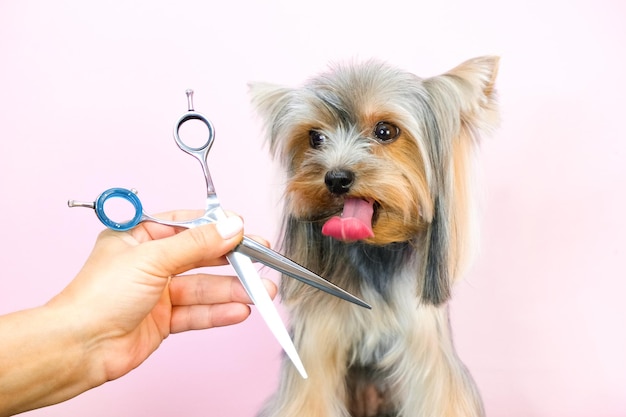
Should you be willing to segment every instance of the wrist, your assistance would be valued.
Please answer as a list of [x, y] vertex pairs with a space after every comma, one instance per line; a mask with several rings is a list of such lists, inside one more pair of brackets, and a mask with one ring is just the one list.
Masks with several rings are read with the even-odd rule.
[[65, 347], [65, 352], [60, 360], [64, 361], [67, 368], [66, 379], [68, 383], [75, 386], [80, 393], [105, 383], [107, 379], [101, 365], [101, 358], [98, 353], [99, 349], [99, 333], [93, 322], [85, 312], [90, 311], [83, 306], [78, 306], [62, 298], [62, 293], [40, 308], [49, 323], [56, 323], [50, 329], [55, 331], [57, 335], [51, 335], [51, 339], [56, 340], [59, 348]]
[[93, 370], [93, 362], [90, 358], [89, 350], [80, 338], [80, 333], [76, 332], [71, 314], [56, 306], [47, 304], [43, 306], [10, 314], [0, 319], [0, 334], [11, 334], [11, 338], [4, 341], [0, 351], [0, 415], [8, 415], [34, 409], [64, 401], [102, 383]]

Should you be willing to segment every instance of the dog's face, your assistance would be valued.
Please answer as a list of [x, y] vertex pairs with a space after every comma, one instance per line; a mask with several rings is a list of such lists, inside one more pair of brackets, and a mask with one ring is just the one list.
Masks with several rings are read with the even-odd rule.
[[493, 122], [493, 84], [497, 67], [497, 58], [487, 57], [468, 61], [444, 75], [427, 79], [372, 61], [361, 64], [339, 66], [312, 79], [301, 88], [293, 89], [266, 84], [252, 84], [252, 100], [266, 121], [271, 150], [281, 161], [287, 174], [285, 197], [286, 214], [299, 221], [323, 224], [322, 233], [329, 237], [349, 242], [359, 240], [372, 245], [384, 245], [394, 242], [428, 240], [423, 246], [428, 256], [435, 256], [436, 268], [452, 273], [462, 246], [457, 235], [463, 228], [466, 193], [466, 170], [471, 146], [476, 139], [477, 130]]
[[[285, 124], [280, 136], [271, 142], [273, 151], [280, 155], [288, 173], [286, 192], [287, 211], [297, 219], [326, 223], [325, 232], [332, 237], [345, 240], [364, 240], [375, 245], [412, 239], [424, 226], [423, 218], [432, 219], [432, 201], [429, 195], [425, 166], [419, 147], [418, 139], [423, 136], [413, 97], [420, 82], [413, 76], [395, 71], [380, 64], [370, 63], [362, 66], [340, 67], [329, 73], [312, 80], [302, 89], [288, 91], [289, 102], [285, 104]], [[340, 222], [327, 223], [330, 219], [345, 213]], [[344, 208], [349, 212], [356, 212], [355, 217], [344, 212]]]

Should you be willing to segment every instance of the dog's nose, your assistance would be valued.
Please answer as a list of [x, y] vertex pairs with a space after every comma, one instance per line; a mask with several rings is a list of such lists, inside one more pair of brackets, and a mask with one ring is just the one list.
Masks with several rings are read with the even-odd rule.
[[347, 170], [333, 170], [327, 172], [325, 176], [325, 183], [330, 192], [334, 194], [344, 194], [348, 192], [354, 181], [354, 172]]

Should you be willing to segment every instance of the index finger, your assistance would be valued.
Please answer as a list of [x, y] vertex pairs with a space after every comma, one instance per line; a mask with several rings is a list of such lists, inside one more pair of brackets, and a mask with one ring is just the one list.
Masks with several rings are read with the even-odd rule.
[[[165, 225], [155, 222], [149, 221], [145, 221], [129, 231], [132, 236], [139, 241], [154, 240], [160, 239], [172, 236], [185, 229], [184, 227], [177, 227]], [[175, 222], [181, 222], [198, 218], [202, 216], [204, 212], [200, 210], [175, 210], [158, 214], [152, 217], [154, 217], [161, 220]]]

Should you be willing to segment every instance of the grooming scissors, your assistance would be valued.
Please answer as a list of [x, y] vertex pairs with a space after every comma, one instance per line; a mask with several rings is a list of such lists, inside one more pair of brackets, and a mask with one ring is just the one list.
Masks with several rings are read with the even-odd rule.
[[[188, 111], [176, 122], [173, 133], [175, 141], [179, 148], [199, 161], [203, 171], [207, 189], [206, 210], [201, 217], [185, 221], [168, 221], [159, 219], [146, 214], [136, 191], [123, 188], [111, 188], [100, 194], [94, 202], [68, 201], [68, 207], [85, 207], [94, 209], [99, 220], [108, 228], [119, 231], [125, 231], [131, 229], [143, 221], [149, 221], [171, 226], [191, 228], [225, 219], [226, 215], [220, 204], [209, 172], [207, 158], [214, 139], [214, 129], [212, 123], [203, 115], [193, 109], [193, 90], [186, 90]], [[308, 376], [290, 337], [252, 262], [256, 260], [284, 274], [328, 293], [366, 308], [371, 308], [368, 304], [291, 260], [245, 236], [241, 243], [226, 256], [254, 304], [272, 332], [303, 378]], [[204, 145], [197, 147], [191, 147], [182, 140], [179, 133], [181, 126], [189, 120], [197, 120], [203, 123], [208, 130], [208, 138]], [[112, 220], [106, 213], [105, 203], [112, 198], [120, 198], [131, 204], [135, 211], [132, 219], [122, 222]]]

